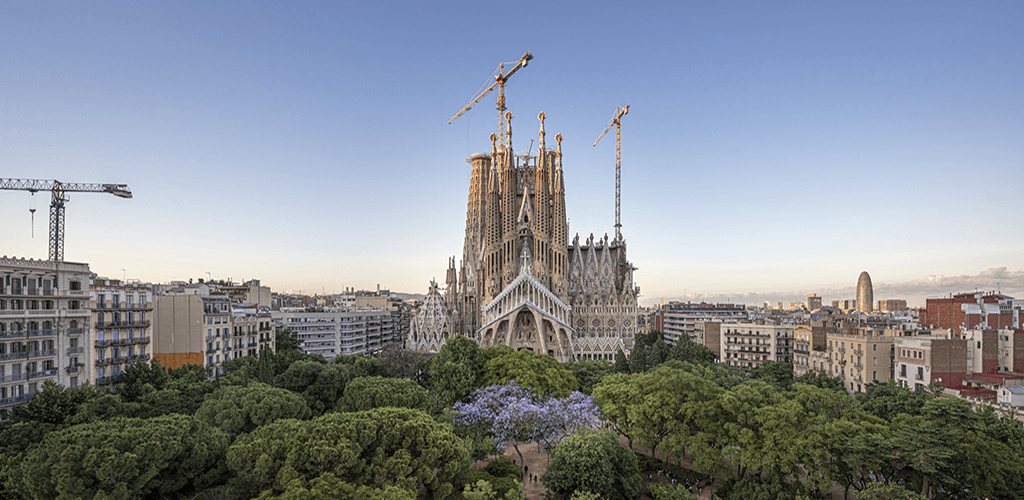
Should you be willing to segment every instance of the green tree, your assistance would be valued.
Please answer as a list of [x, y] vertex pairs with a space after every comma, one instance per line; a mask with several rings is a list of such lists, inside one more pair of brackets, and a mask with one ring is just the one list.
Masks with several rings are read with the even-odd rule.
[[143, 394], [143, 389], [147, 384], [157, 390], [161, 390], [170, 379], [170, 377], [165, 369], [157, 359], [152, 359], [150, 362], [138, 361], [127, 368], [122, 373], [123, 381], [118, 387], [118, 394], [125, 400], [130, 402], [135, 401]]
[[614, 372], [617, 373], [627, 374], [631, 372], [630, 367], [629, 360], [622, 350], [618, 350], [615, 355], [615, 359], [613, 367]]
[[40, 445], [29, 450], [17, 468], [13, 470], [12, 487], [25, 499], [74, 498], [117, 499], [137, 499], [174, 495], [202, 489], [223, 480], [223, 466], [228, 437], [221, 431], [187, 416], [170, 415], [151, 419], [118, 419], [78, 425], [50, 433]]
[[41, 391], [32, 398], [26, 406], [15, 407], [12, 412], [10, 420], [14, 422], [33, 422], [57, 425], [62, 425], [68, 416], [75, 413], [79, 405], [100, 395], [93, 387], [87, 384], [79, 388], [67, 388], [57, 384], [50, 380], [46, 380]]
[[392, 343], [384, 347], [379, 357], [381, 376], [411, 380], [418, 382], [422, 382], [426, 378], [426, 374], [421, 371], [422, 361], [425, 356], [423, 354], [405, 349], [400, 343]]
[[380, 377], [361, 377], [353, 380], [346, 385], [343, 397], [337, 402], [337, 408], [342, 411], [360, 411], [386, 407], [400, 407], [427, 410], [427, 393], [421, 386], [410, 380]]
[[581, 430], [558, 445], [553, 450], [548, 468], [542, 477], [544, 484], [554, 493], [556, 498], [569, 499], [576, 491], [589, 491], [604, 499], [619, 500], [636, 499], [640, 497], [641, 489], [641, 481], [637, 466], [637, 459], [633, 452], [619, 445], [614, 434], [607, 431], [595, 431]]
[[413, 492], [424, 486], [429, 494], [441, 499], [453, 491], [452, 481], [463, 467], [468, 465], [468, 453], [449, 425], [438, 423], [422, 411], [404, 408], [380, 408], [367, 411], [348, 413], [331, 413], [309, 421], [279, 420], [240, 437], [230, 448], [227, 462], [234, 476], [230, 484], [236, 495], [249, 498], [267, 490], [274, 494], [283, 493], [294, 479], [311, 481], [329, 471], [342, 481], [357, 487], [364, 486], [380, 489], [393, 486]]
[[514, 380], [522, 387], [529, 389], [537, 395], [563, 398], [579, 388], [579, 384], [569, 369], [564, 365], [556, 361], [553, 357], [528, 350], [513, 351], [509, 349], [503, 349], [495, 356], [485, 362], [480, 379], [479, 386], [501, 385]]
[[460, 335], [456, 335], [447, 339], [437, 355], [432, 358], [430, 367], [431, 387], [431, 396], [436, 399], [436, 404], [442, 407], [448, 407], [456, 402], [463, 401], [477, 388], [477, 378], [484, 364], [484, 354], [476, 342]]
[[643, 396], [639, 391], [639, 378], [625, 373], [617, 373], [605, 378], [594, 390], [594, 400], [601, 410], [606, 425], [627, 439], [629, 447], [632, 450], [633, 443], [640, 435], [639, 425], [636, 421], [635, 409], [642, 405]]
[[688, 488], [681, 484], [669, 485], [664, 485], [651, 482], [646, 485], [650, 497], [654, 500], [694, 500], [695, 498]]
[[613, 364], [603, 360], [585, 360], [565, 363], [567, 367], [580, 385], [580, 391], [585, 394], [589, 395], [593, 394], [593, 388], [605, 378], [615, 372]]
[[349, 365], [335, 363], [327, 364], [316, 360], [302, 359], [292, 364], [286, 371], [275, 378], [275, 386], [301, 394], [312, 411], [314, 415], [319, 415], [335, 407], [338, 401], [342, 397], [345, 387], [351, 378]]
[[779, 362], [775, 361], [765, 361], [750, 371], [751, 378], [757, 380], [761, 380], [776, 387], [778, 389], [784, 391], [790, 390], [793, 382], [793, 367], [792, 363]]
[[857, 500], [926, 500], [926, 497], [908, 490], [901, 485], [892, 483], [871, 482], [866, 486], [864, 490], [856, 495]]
[[681, 335], [679, 339], [669, 348], [668, 359], [698, 364], [710, 364], [714, 363], [715, 354], [705, 346], [696, 343], [691, 340], [688, 335]]
[[927, 402], [935, 397], [928, 391], [917, 392], [904, 387], [895, 381], [889, 381], [885, 383], [872, 383], [867, 386], [865, 393], [861, 393], [856, 396], [862, 403], [862, 409], [878, 417], [892, 422], [898, 415], [903, 414], [913, 416], [921, 414], [922, 409]]
[[257, 366], [256, 373], [259, 382], [269, 385], [274, 383], [274, 374], [271, 349], [265, 347], [260, 350]]
[[827, 373], [814, 370], [809, 370], [799, 377], [794, 378], [793, 383], [801, 383], [825, 389], [846, 392], [841, 378], [829, 376]]
[[292, 479], [281, 494], [276, 494], [272, 491], [264, 491], [256, 500], [415, 500], [415, 493], [408, 490], [393, 486], [388, 486], [382, 489], [365, 486], [356, 486], [340, 479], [332, 473], [328, 472], [308, 482], [303, 478]]
[[248, 386], [227, 386], [219, 388], [208, 396], [196, 413], [196, 418], [222, 430], [232, 437], [244, 432], [250, 432], [261, 426], [266, 425], [279, 419], [292, 418], [302, 420], [310, 417], [312, 413], [301, 396], [290, 391], [256, 382]]

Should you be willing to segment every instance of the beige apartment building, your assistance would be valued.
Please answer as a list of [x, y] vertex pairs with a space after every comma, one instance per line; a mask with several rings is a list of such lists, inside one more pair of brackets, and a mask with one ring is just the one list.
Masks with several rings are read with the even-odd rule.
[[108, 386], [121, 381], [123, 370], [138, 361], [149, 361], [151, 355], [153, 295], [151, 285], [137, 282], [126, 282], [93, 275], [90, 288], [90, 305], [93, 327], [92, 356], [93, 362], [86, 365], [84, 369], [98, 386]]
[[720, 343], [722, 347], [721, 360], [733, 367], [748, 370], [758, 367], [766, 361], [792, 362], [794, 342], [794, 325], [782, 324], [784, 325], [745, 322], [743, 323], [723, 323], [720, 327]]
[[960, 387], [967, 378], [970, 368], [968, 357], [968, 340], [935, 335], [920, 335], [912, 337], [896, 337], [894, 345], [895, 353], [895, 370], [894, 377], [902, 386], [914, 389], [922, 389], [934, 381], [948, 387]]
[[223, 353], [225, 361], [229, 359], [235, 359], [246, 356], [257, 356], [263, 348], [275, 349], [275, 333], [270, 312], [260, 308], [257, 304], [236, 304], [231, 307], [231, 332], [223, 339], [224, 345]]
[[893, 338], [888, 330], [868, 328], [847, 329], [844, 333], [827, 334], [828, 344], [827, 349], [830, 375], [842, 379], [847, 392], [866, 392], [866, 386], [874, 382], [883, 383], [891, 379]]
[[[827, 359], [826, 347], [826, 331], [823, 326], [795, 325], [793, 330], [794, 340], [793, 355], [794, 377], [799, 377], [810, 371], [825, 371], [824, 363], [819, 364], [818, 361]], [[819, 360], [811, 358], [815, 352], [820, 353]]]
[[89, 341], [90, 326], [89, 297], [90, 272], [88, 264], [42, 260], [11, 258], [5, 256], [0, 259], [0, 417], [15, 406], [26, 404], [43, 386], [47, 380], [68, 387], [75, 387], [88, 380], [88, 372], [82, 369], [88, 365], [89, 350], [85, 348]]

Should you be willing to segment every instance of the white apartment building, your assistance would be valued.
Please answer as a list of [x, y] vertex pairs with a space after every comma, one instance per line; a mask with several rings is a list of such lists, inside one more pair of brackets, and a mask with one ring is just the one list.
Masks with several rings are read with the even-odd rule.
[[[153, 295], [151, 285], [134, 282], [130, 283], [93, 275], [90, 288], [90, 307], [92, 316], [93, 336], [92, 363], [85, 366], [91, 380], [101, 387], [121, 381], [122, 371], [138, 361], [149, 361], [151, 355]], [[78, 353], [85, 353], [80, 347]]]
[[307, 354], [319, 354], [330, 360], [340, 355], [369, 355], [382, 349], [389, 339], [394, 339], [394, 320], [391, 311], [379, 309], [334, 310], [323, 312], [311, 312], [305, 309], [286, 308], [285, 310], [272, 312], [273, 321], [279, 329], [288, 329], [298, 336], [301, 349]]
[[748, 370], [755, 368], [766, 361], [792, 362], [794, 343], [794, 325], [786, 324], [767, 324], [746, 322], [744, 323], [723, 323], [720, 327], [720, 343], [722, 351], [722, 361], [733, 367]]
[[88, 380], [88, 372], [82, 368], [88, 366], [90, 350], [86, 349], [90, 336], [89, 287], [91, 275], [88, 264], [42, 260], [11, 258], [5, 256], [0, 259], [0, 417], [15, 406], [24, 404], [36, 394], [47, 380], [67, 387], [75, 387]]

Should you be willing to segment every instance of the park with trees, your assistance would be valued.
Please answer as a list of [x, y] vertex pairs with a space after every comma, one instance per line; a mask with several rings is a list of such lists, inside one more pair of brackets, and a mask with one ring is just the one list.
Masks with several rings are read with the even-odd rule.
[[[522, 499], [525, 485], [537, 477], [551, 499], [688, 499], [701, 486], [723, 500], [798, 499], [1024, 499], [1024, 429], [1019, 422], [959, 399], [941, 398], [938, 391], [915, 392], [890, 383], [871, 385], [866, 393], [850, 397], [837, 379], [813, 374], [795, 378], [790, 364], [769, 362], [747, 373], [716, 362], [710, 351], [685, 339], [668, 346], [659, 332], [640, 335], [630, 356], [619, 354], [615, 360], [559, 363], [549, 356], [502, 346], [483, 349], [467, 337], [453, 336], [437, 354], [425, 355], [391, 346], [376, 358], [341, 356], [331, 361], [301, 353], [294, 335], [281, 331], [276, 351], [227, 362], [225, 374], [210, 379], [201, 366], [166, 369], [156, 361], [131, 366], [115, 392], [90, 387], [66, 388], [49, 383], [25, 407], [17, 408], [0, 423], [0, 499], [86, 498], [91, 499]], [[523, 470], [525, 448], [542, 454], [544, 469]]]

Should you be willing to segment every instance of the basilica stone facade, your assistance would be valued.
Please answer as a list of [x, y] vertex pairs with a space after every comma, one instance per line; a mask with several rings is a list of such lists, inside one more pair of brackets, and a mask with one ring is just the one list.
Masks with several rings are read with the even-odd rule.
[[638, 289], [633, 282], [634, 267], [626, 260], [626, 240], [589, 237], [582, 245], [577, 235], [569, 245], [562, 164], [561, 135], [556, 136], [556, 149], [547, 149], [543, 112], [540, 116], [539, 148], [537, 154], [514, 155], [512, 145], [512, 114], [506, 114], [506, 138], [491, 135], [491, 154], [476, 153], [468, 161], [472, 164], [463, 259], [457, 266], [453, 257], [449, 262], [443, 298], [435, 285], [415, 316], [406, 347], [422, 351], [436, 351], [448, 336], [461, 333], [486, 347], [501, 344], [548, 354], [562, 361], [577, 359], [612, 359], [617, 350], [630, 351], [635, 333]]

